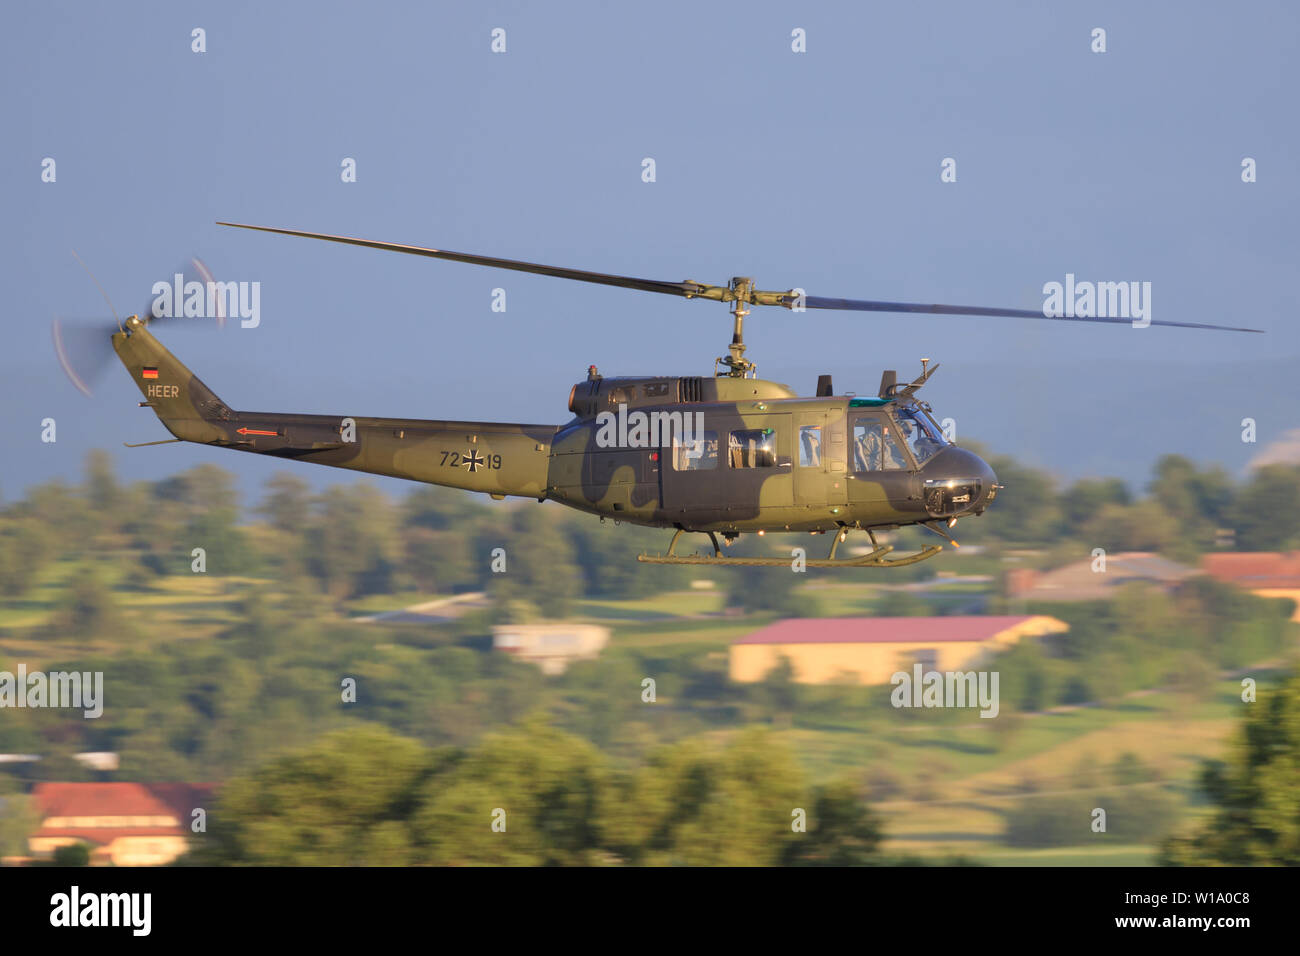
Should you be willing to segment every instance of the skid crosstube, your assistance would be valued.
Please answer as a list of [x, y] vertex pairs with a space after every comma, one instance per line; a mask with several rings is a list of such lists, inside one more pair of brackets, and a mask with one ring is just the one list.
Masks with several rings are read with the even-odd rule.
[[[670, 565], [694, 565], [772, 567], [789, 567], [792, 561], [786, 558], [730, 557], [722, 555], [715, 533], [708, 532], [714, 551], [713, 555], [698, 554], [686, 556], [676, 555], [675, 548], [684, 531], [680, 529], [674, 533], [667, 554], [661, 555], [640, 554], [636, 560], [643, 563]], [[852, 558], [835, 558], [836, 551], [844, 535], [837, 534], [832, 544], [830, 555], [827, 559], [804, 559], [805, 567], [824, 568], [853, 567], [899, 567], [914, 564], [934, 556], [942, 550], [942, 545], [934, 545], [912, 554], [896, 558], [885, 558], [894, 550], [892, 546], [878, 546], [867, 554]]]

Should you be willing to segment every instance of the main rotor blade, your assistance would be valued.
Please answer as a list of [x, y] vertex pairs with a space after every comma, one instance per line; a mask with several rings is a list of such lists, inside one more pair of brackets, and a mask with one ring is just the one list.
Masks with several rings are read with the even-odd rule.
[[[381, 241], [247, 224], [219, 221], [218, 225], [314, 239], [543, 275], [605, 285], [680, 296], [686, 298], [700, 298], [726, 302], [742, 296], [748, 304], [793, 307], [798, 303], [794, 292], [763, 292], [751, 288], [740, 290], [690, 281], [655, 280], [595, 272]], [[816, 309], [1007, 317], [1121, 324], [1131, 324], [1131, 319], [1104, 317], [1049, 317], [1036, 310], [1018, 310], [968, 306], [861, 300], [812, 296], [805, 296], [803, 302], [805, 308]], [[1152, 325], [1259, 333], [1263, 330], [1152, 319]]]
[[220, 225], [286, 235], [310, 238], [384, 250], [569, 279], [599, 284], [692, 298], [705, 293], [712, 287], [692, 281], [678, 282], [646, 279], [587, 271], [409, 245], [318, 233], [228, 222], [216, 222]]
[[[1117, 317], [1079, 317], [1047, 316], [1040, 310], [1007, 309], [972, 306], [846, 299], [815, 296], [806, 296], [803, 305], [810, 309], [847, 310], [857, 311], [1027, 318], [1051, 321], [1074, 322], [1095, 322], [1129, 325], [1133, 319]], [[1151, 325], [1201, 329], [1259, 333], [1264, 330], [1208, 324], [1160, 320], [1150, 320]], [[795, 304], [793, 297], [787, 297], [790, 301], [781, 303], [788, 308]]]

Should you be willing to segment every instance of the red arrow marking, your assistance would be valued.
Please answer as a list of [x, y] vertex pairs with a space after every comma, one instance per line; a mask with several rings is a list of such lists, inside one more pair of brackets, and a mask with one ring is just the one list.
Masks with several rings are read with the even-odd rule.
[[270, 436], [274, 437], [279, 435], [277, 431], [270, 431], [251, 429], [244, 427], [239, 428], [236, 433], [243, 435], [257, 435]]

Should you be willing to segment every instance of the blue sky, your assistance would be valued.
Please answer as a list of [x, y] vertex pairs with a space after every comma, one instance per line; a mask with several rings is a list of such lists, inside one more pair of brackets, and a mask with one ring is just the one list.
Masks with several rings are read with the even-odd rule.
[[[1041, 307], [1043, 283], [1065, 278], [1151, 281], [1155, 316], [1267, 328], [1264, 336], [986, 319], [755, 311], [746, 336], [761, 375], [812, 392], [818, 373], [833, 372], [838, 388], [873, 393], [882, 367], [914, 372], [923, 354], [944, 365], [927, 390], [939, 416], [956, 418], [959, 432], [1061, 475], [1116, 474], [1140, 484], [1157, 455], [1175, 451], [1239, 471], [1259, 449], [1239, 442], [1241, 418], [1257, 418], [1261, 445], [1299, 425], [1293, 371], [1300, 344], [1294, 313], [1300, 268], [1297, 7], [1284, 3], [658, 4], [597, 3], [16, 3], [3, 10], [0, 182], [6, 347], [0, 355], [0, 489], [8, 498], [49, 477], [77, 478], [87, 448], [109, 447], [127, 477], [161, 476], [206, 460], [237, 471], [248, 489], [285, 464], [191, 446], [124, 450], [120, 443], [166, 437], [118, 365], [88, 401], [65, 380], [50, 349], [51, 316], [101, 316], [104, 302], [68, 250], [77, 249], [124, 313], [146, 309], [151, 285], [197, 254], [222, 278], [263, 283], [259, 329], [161, 330], [165, 342], [233, 407], [341, 414], [563, 422], [568, 388], [592, 362], [608, 374], [708, 374], [730, 335], [725, 307], [217, 227], [217, 218], [348, 234], [664, 279], [754, 277], [760, 288], [802, 287], [817, 295]], [[58, 443], [40, 443], [40, 419], [58, 420]], [[340, 182], [342, 158], [357, 159], [357, 183]], [[957, 183], [939, 182], [944, 157], [957, 159]], [[1107, 30], [1107, 53], [1090, 52], [1092, 28]], [[57, 160], [57, 183], [40, 182], [42, 158]], [[353, 480], [350, 475], [296, 467], [314, 480]], [[1240, 161], [1257, 160], [1258, 182], [1241, 183]], [[507, 53], [490, 52], [492, 28], [506, 29]], [[807, 53], [790, 52], [793, 28], [807, 30]], [[490, 311], [493, 288], [506, 288], [507, 313]], [[191, 53], [192, 28], [206, 30], [207, 53]], [[657, 182], [641, 182], [642, 158], [655, 158]]]

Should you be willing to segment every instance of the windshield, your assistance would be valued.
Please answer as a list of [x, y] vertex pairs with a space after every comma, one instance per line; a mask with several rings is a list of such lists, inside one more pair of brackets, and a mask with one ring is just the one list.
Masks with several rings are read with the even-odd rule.
[[947, 443], [935, 422], [926, 412], [915, 406], [908, 406], [897, 409], [902, 436], [912, 453], [918, 465], [922, 465], [944, 447]]

